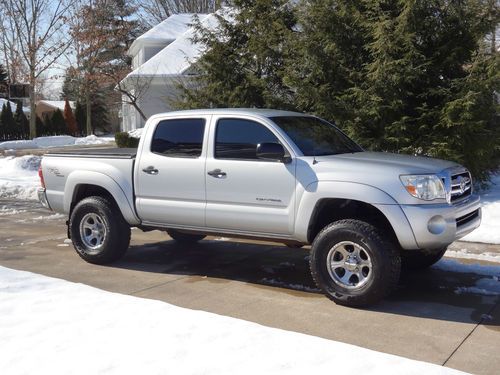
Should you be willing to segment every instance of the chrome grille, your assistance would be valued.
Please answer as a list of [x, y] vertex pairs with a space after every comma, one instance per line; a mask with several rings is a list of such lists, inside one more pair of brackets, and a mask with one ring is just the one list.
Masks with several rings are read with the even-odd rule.
[[470, 173], [467, 171], [451, 175], [451, 182], [450, 201], [455, 202], [465, 198], [472, 194], [472, 179]]

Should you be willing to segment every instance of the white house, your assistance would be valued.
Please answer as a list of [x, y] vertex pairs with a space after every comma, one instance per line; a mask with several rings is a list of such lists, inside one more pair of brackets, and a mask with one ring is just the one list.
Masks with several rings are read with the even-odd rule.
[[[137, 98], [137, 104], [147, 119], [154, 114], [172, 110], [170, 102], [177, 93], [177, 85], [182, 81], [188, 80], [194, 73], [192, 66], [202, 52], [202, 46], [191, 41], [196, 32], [191, 25], [194, 21], [195, 14], [177, 14], [171, 16], [136, 39], [129, 49], [129, 54], [132, 58], [132, 72], [126, 76], [120, 85]], [[123, 94], [122, 115], [122, 131], [128, 131], [143, 127], [146, 121], [133, 106], [127, 103], [131, 99]], [[217, 26], [217, 18], [212, 14], [198, 14], [196, 15], [205, 27], [212, 28]]]

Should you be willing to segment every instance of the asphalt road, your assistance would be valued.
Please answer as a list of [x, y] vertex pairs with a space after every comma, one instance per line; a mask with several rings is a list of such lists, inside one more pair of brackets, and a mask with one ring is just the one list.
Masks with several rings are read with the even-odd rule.
[[[498, 282], [500, 274], [500, 264], [482, 262], [490, 276], [477, 274], [477, 261], [443, 259], [437, 266], [423, 272], [404, 274], [397, 291], [382, 303], [370, 309], [354, 309], [338, 306], [317, 291], [309, 274], [307, 262], [308, 249], [292, 249], [272, 243], [226, 240], [211, 238], [189, 248], [181, 248], [164, 233], [157, 231], [146, 233], [133, 229], [131, 246], [124, 259], [110, 266], [89, 265], [78, 257], [66, 239], [65, 218], [47, 211], [35, 203], [6, 201], [0, 200], [0, 265], [83, 283], [110, 291], [163, 301], [180, 306], [207, 311], [255, 322], [268, 326], [309, 334], [361, 346], [367, 348], [446, 366], [477, 374], [498, 374], [500, 367], [500, 297], [498, 293], [460, 292], [463, 288], [475, 286], [480, 279], [489, 278]], [[495, 252], [500, 252], [500, 247], [458, 243], [454, 243], [451, 248]]]

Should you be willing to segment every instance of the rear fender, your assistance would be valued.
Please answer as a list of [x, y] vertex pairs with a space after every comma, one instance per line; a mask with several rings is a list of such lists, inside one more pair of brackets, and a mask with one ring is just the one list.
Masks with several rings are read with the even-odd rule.
[[140, 224], [140, 220], [136, 215], [133, 203], [133, 197], [128, 197], [118, 183], [112, 178], [102, 173], [91, 171], [73, 171], [68, 177], [65, 185], [64, 194], [64, 212], [70, 213], [71, 205], [75, 199], [77, 186], [82, 184], [89, 185], [94, 185], [103, 188], [112, 196], [126, 221], [131, 225], [136, 225]]

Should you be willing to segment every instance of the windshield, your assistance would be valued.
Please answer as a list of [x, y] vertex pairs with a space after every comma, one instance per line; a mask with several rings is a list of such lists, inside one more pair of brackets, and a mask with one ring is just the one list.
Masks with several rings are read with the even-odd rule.
[[337, 154], [359, 152], [364, 151], [358, 145], [330, 123], [315, 117], [297, 116], [287, 116], [285, 117], [272, 117], [271, 120], [277, 124], [295, 143], [305, 156], [311, 156], [332, 155]]

